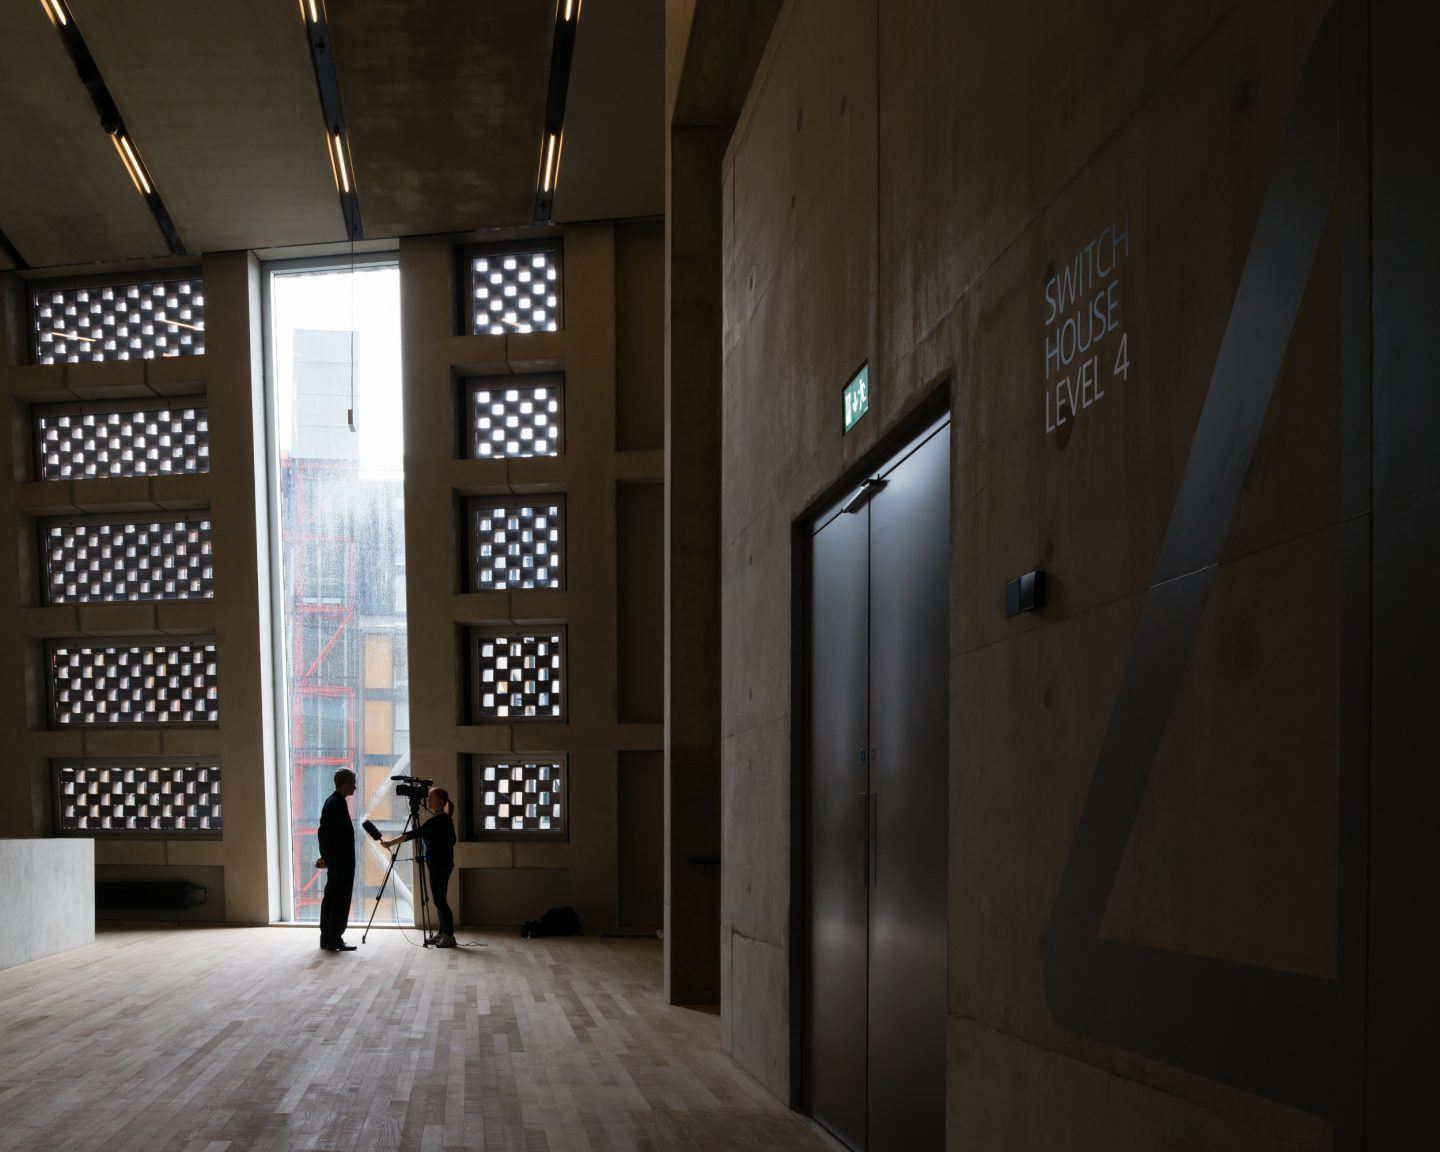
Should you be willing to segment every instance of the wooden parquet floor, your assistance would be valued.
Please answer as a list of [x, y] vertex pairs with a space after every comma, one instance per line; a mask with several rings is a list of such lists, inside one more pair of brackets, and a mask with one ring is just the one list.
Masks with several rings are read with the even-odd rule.
[[575, 1150], [823, 1150], [827, 1145], [744, 1074], [720, 1051], [718, 1017], [663, 1004], [659, 943], [585, 938], [527, 942], [511, 935], [461, 933], [486, 947], [424, 952], [393, 931], [376, 931], [356, 954], [323, 954], [313, 930], [265, 928], [104, 932], [93, 946], [0, 972], [0, 1148], [118, 1152], [231, 1152], [271, 1150]]

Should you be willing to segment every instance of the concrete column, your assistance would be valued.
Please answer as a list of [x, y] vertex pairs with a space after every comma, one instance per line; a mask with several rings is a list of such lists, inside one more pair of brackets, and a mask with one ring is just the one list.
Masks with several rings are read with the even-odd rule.
[[717, 1003], [720, 995], [720, 507], [722, 260], [721, 170], [729, 128], [674, 126], [670, 133], [670, 178], [667, 183], [665, 438], [665, 769], [666, 801], [665, 992], [670, 1003]]
[[[227, 921], [261, 925], [279, 916], [275, 787], [273, 669], [260, 268], [256, 257], [244, 251], [206, 256], [202, 261], [208, 317], [205, 367], [211, 431], [213, 520], [217, 567], [214, 609], [221, 705], [220, 747], [225, 810], [224, 854]], [[212, 855], [203, 844], [172, 840], [166, 862], [174, 864], [197, 862]]]

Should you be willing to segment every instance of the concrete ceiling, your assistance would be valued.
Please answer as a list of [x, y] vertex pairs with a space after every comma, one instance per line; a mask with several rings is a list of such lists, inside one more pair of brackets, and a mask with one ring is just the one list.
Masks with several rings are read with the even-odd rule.
[[[280, 247], [342, 240], [345, 231], [324, 144], [324, 126], [297, 0], [69, 0], [71, 11], [189, 252]], [[344, 0], [328, 10], [365, 234], [370, 239], [530, 223], [532, 218], [555, 14], [548, 0]], [[0, 6], [0, 226], [33, 269], [153, 259], [167, 252], [161, 232], [126, 174], [40, 0], [8, 0]], [[585, 0], [579, 26], [567, 110], [566, 141], [554, 217], [565, 220], [653, 215], [663, 211], [663, 0]]]
[[0, 155], [5, 158], [0, 174], [0, 227], [31, 266], [67, 265], [101, 259], [140, 258], [165, 254], [168, 249], [150, 211], [133, 186], [113, 148], [57, 34], [38, 2], [0, 2]]
[[295, 0], [248, 0], [244, 3], [196, 3], [192, 0], [69, 0], [70, 8], [188, 250], [219, 251], [253, 246], [261, 236], [272, 246], [344, 239], [345, 229], [324, 142], [325, 128], [303, 26]]
[[567, 99], [562, 164], [552, 214], [556, 222], [661, 215], [664, 209], [664, 0], [585, 0], [578, 28]]
[[398, 3], [394, 0], [348, 0], [329, 9], [343, 104], [357, 176], [356, 184], [366, 236], [388, 236], [529, 223], [533, 218], [535, 187], [555, 14], [553, 4], [538, 0], [432, 0], [425, 3]]

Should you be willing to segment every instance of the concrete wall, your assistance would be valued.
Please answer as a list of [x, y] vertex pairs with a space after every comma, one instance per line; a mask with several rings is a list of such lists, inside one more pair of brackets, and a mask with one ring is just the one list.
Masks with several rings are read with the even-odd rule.
[[[558, 903], [575, 905], [588, 932], [619, 929], [619, 755], [661, 749], [660, 716], [621, 710], [620, 683], [627, 684], [626, 700], [654, 701], [660, 668], [645, 645], [619, 644], [617, 504], [625, 485], [659, 483], [664, 476], [656, 420], [644, 410], [659, 399], [661, 250], [653, 226], [600, 223], [563, 228], [563, 328], [553, 333], [458, 337], [454, 317], [459, 236], [402, 239], [400, 253], [402, 300], [412, 771], [456, 790], [467, 754], [518, 751], [567, 754], [571, 808], [568, 842], [462, 842], [456, 849], [461, 919], [471, 924], [519, 923]], [[568, 628], [568, 713], [565, 723], [466, 724], [461, 646], [467, 625], [562, 621]], [[463, 544], [456, 503], [469, 495], [518, 494], [558, 491], [566, 496], [566, 587], [562, 590], [466, 593], [459, 582]], [[463, 377], [528, 372], [565, 372], [565, 450], [559, 457], [506, 460], [456, 460], [458, 381]], [[650, 539], [632, 541], [631, 555], [659, 555], [658, 525], [637, 517], [626, 522]], [[660, 629], [660, 601], [652, 598], [645, 626], [653, 637]], [[626, 622], [633, 633], [646, 608], [626, 604]]]
[[[3, 275], [4, 323], [0, 327], [0, 394], [6, 431], [0, 450], [0, 632], [17, 640], [0, 655], [0, 737], [8, 751], [0, 775], [7, 803], [0, 807], [0, 836], [46, 836], [54, 831], [50, 760], [86, 756], [219, 756], [223, 778], [224, 830], [223, 839], [98, 839], [94, 848], [97, 873], [143, 867], [157, 879], [189, 879], [223, 869], [223, 892], [210, 892], [208, 905], [233, 923], [266, 924], [279, 913], [273, 821], [274, 762], [270, 730], [272, 690], [258, 262], [247, 253], [220, 253], [201, 260], [207, 311], [206, 355], [71, 365], [29, 365], [24, 284], [11, 274]], [[119, 511], [157, 511], [210, 509], [217, 566], [214, 600], [42, 607], [36, 552], [36, 517]], [[221, 719], [216, 727], [48, 731], [43, 643], [48, 637], [215, 636], [217, 647]], [[40, 482], [33, 477], [31, 432], [34, 404], [148, 397], [205, 395], [209, 406], [212, 470], [203, 475]]]
[[94, 884], [95, 879], [94, 842], [82, 839], [64, 840], [0, 840], [0, 921], [5, 927], [0, 936], [0, 970], [94, 942], [95, 929]]
[[[1056, 897], [1131, 652], [1258, 218], [1326, 3], [1194, 0], [1171, 4], [996, 5], [970, 0], [791, 0], [781, 12], [724, 159], [723, 178], [722, 770], [723, 774], [722, 1015], [725, 1048], [778, 1098], [792, 1100], [792, 746], [797, 686], [792, 675], [792, 524], [947, 379], [952, 415], [949, 1146], [978, 1149], [1330, 1147], [1351, 1089], [1337, 1078], [1282, 1102], [1225, 1074], [1243, 1039], [1203, 1075], [1196, 1054], [1152, 1058], [1061, 1024], [1047, 994], [1043, 953]], [[1103, 916], [1102, 939], [1273, 974], [1285, 986], [1332, 990], [1339, 966], [1341, 600], [1340, 251], [1337, 207], [1324, 231], [1270, 403], [1211, 585]], [[1101, 377], [1057, 423], [1055, 385], [1075, 367], [1046, 376], [1046, 283], [1106, 243], [1117, 325], [1101, 342]], [[1051, 573], [1051, 601], [1040, 615], [1005, 619], [1003, 583], [1036, 566]], [[872, 412], [842, 439], [841, 388], [858, 363], [871, 363]], [[1232, 1008], [1238, 1036], [1284, 1045], [1250, 1006]]]

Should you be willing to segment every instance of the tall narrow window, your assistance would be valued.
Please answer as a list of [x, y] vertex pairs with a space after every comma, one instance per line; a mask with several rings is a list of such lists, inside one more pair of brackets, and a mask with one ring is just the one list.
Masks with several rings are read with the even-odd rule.
[[[409, 809], [395, 799], [390, 776], [408, 773], [408, 683], [393, 671], [406, 665], [399, 287], [398, 268], [393, 262], [331, 268], [273, 266], [268, 273], [273, 456], [272, 521], [277, 531], [277, 666], [283, 673], [282, 789], [288, 828], [284, 843], [291, 919], [317, 921], [326, 875], [316, 870], [318, 817], [339, 769], [351, 769], [358, 779], [351, 806], [356, 826], [366, 818], [387, 832], [398, 832]], [[374, 841], [357, 833], [357, 865], [351, 919], [369, 918], [388, 860]], [[377, 912], [377, 921], [410, 921], [409, 870], [396, 869]]]

